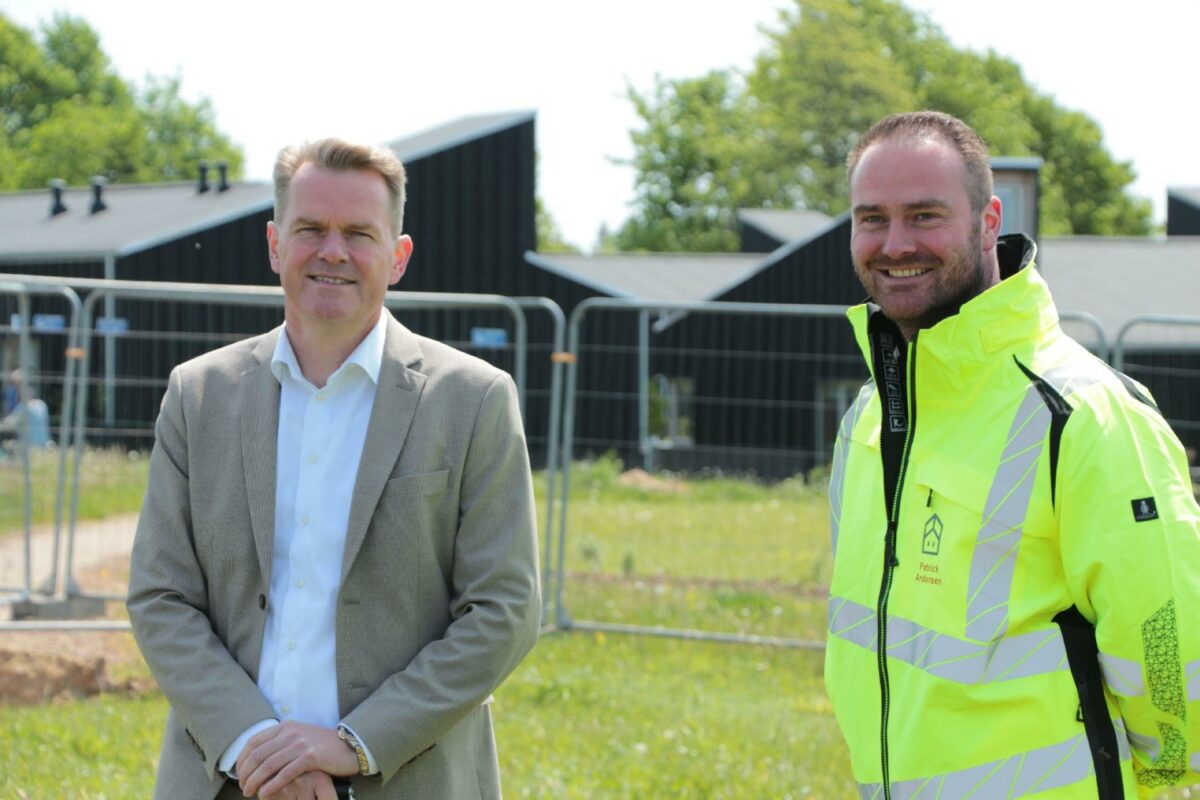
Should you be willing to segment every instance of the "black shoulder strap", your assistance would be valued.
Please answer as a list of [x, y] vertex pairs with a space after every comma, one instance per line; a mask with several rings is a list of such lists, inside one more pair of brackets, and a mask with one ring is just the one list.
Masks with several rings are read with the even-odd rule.
[[1056, 504], [1057, 470], [1061, 440], [1066, 423], [1072, 411], [1072, 407], [1048, 381], [1034, 373], [1014, 357], [1014, 361], [1038, 391], [1052, 416], [1048, 443], [1051, 498], [1051, 503]]
[[1109, 714], [1104, 695], [1104, 686], [1098, 658], [1099, 653], [1094, 628], [1074, 606], [1056, 615], [1054, 619], [1061, 629], [1070, 668], [1079, 696], [1079, 713], [1085, 729], [1095, 768], [1099, 800], [1124, 800], [1119, 751], [1116, 731]]

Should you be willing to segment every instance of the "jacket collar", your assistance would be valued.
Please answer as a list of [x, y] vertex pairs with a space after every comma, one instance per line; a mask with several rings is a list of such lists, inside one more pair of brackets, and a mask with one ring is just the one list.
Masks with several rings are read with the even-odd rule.
[[[1001, 236], [997, 246], [1002, 279], [999, 283], [964, 304], [957, 313], [920, 332], [917, 337], [923, 364], [939, 364], [955, 373], [969, 372], [973, 366], [983, 363], [995, 354], [1019, 342], [1037, 339], [1041, 333], [1058, 325], [1058, 315], [1047, 285], [1035, 267], [1036, 244], [1022, 233]], [[871, 364], [868, 330], [871, 318], [882, 313], [878, 306], [869, 303], [852, 307], [847, 313], [869, 368]]]

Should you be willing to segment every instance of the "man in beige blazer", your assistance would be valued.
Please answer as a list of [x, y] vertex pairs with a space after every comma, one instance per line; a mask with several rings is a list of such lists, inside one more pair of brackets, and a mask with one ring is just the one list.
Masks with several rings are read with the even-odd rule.
[[[353, 793], [359, 799], [474, 800], [501, 796], [490, 712], [491, 693], [535, 644], [540, 610], [530, 469], [514, 385], [506, 372], [409, 331], [383, 310], [384, 292], [403, 275], [413, 243], [400, 233], [405, 174], [390, 151], [326, 140], [281, 152], [276, 168], [276, 218], [268, 230], [272, 269], [279, 274], [286, 298], [284, 327], [189, 361], [173, 370], [158, 421], [149, 482], [133, 550], [128, 607], [138, 644], [171, 705], [154, 796], [166, 800], [248, 797], [330, 800]], [[334, 718], [316, 724], [292, 712], [289, 690], [300, 702], [327, 692]], [[325, 589], [314, 590], [305, 570], [332, 576]], [[301, 506], [326, 522], [318, 533]], [[295, 639], [286, 626], [311, 620]], [[318, 410], [348, 407], [322, 422]], [[325, 445], [343, 461], [329, 465]], [[338, 393], [348, 386], [358, 393], [345, 400]], [[288, 436], [304, 436], [304, 450]]]

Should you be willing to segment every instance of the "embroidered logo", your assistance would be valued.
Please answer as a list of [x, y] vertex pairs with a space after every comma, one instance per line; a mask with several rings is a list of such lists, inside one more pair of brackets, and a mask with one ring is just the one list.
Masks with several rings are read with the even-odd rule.
[[1131, 502], [1135, 522], [1142, 522], [1157, 519], [1159, 519], [1154, 497], [1146, 497], [1148, 498], [1136, 499]]
[[943, 523], [937, 515], [933, 514], [927, 521], [924, 528], [924, 532], [922, 540], [922, 554], [932, 556], [937, 556], [940, 551], [940, 547], [943, 529]]

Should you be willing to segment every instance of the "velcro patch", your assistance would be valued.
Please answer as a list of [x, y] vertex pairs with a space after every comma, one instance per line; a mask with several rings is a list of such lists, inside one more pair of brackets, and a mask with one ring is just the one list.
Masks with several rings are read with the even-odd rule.
[[1149, 497], [1130, 501], [1132, 508], [1135, 522], [1141, 522], [1158, 519], [1158, 514], [1154, 498]]

